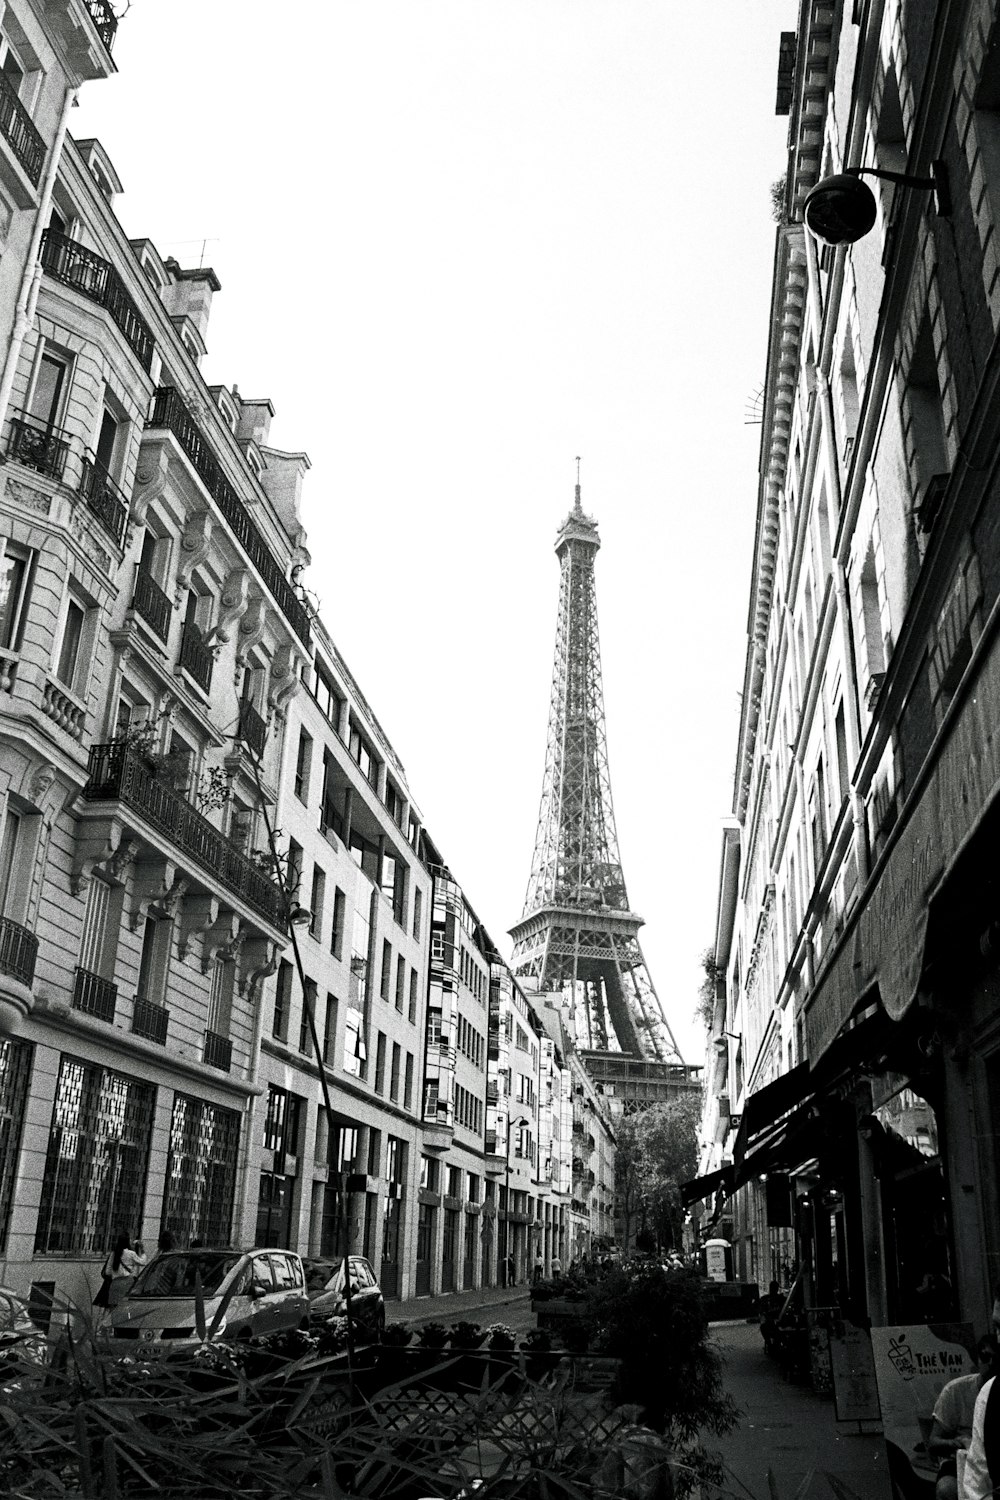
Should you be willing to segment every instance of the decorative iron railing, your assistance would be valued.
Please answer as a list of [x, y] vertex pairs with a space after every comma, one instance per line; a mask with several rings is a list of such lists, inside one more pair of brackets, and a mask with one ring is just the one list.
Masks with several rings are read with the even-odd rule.
[[69, 450], [68, 440], [62, 435], [60, 429], [44, 427], [25, 414], [11, 418], [7, 449], [8, 458], [57, 480], [61, 480]]
[[166, 1007], [148, 1000], [140, 996], [135, 996], [131, 1032], [165, 1046], [167, 1036], [169, 1013]]
[[102, 42], [110, 56], [118, 24], [118, 17], [113, 11], [109, 0], [86, 0], [87, 8], [95, 25]]
[[221, 510], [224, 517], [295, 632], [307, 647], [310, 643], [310, 623], [308, 613], [282, 572], [271, 551], [224, 473], [209, 443], [174, 387], [167, 386], [156, 389], [152, 413], [146, 422], [147, 428], [164, 428], [171, 431]]
[[28, 986], [32, 985], [38, 946], [38, 939], [22, 925], [6, 917], [0, 917], [0, 971]]
[[86, 454], [82, 461], [82, 473], [80, 491], [91, 511], [95, 513], [121, 547], [128, 519], [128, 507], [124, 497], [102, 464], [92, 455]]
[[281, 891], [254, 863], [175, 790], [163, 781], [129, 747], [117, 741], [91, 746], [87, 782], [83, 795], [88, 801], [119, 799], [189, 855], [193, 861], [239, 897], [275, 927], [284, 928], [285, 909]]
[[241, 735], [247, 746], [257, 757], [263, 756], [266, 742], [267, 728], [266, 722], [260, 714], [247, 702], [243, 702], [240, 709], [240, 721]]
[[149, 372], [154, 346], [153, 335], [114, 267], [100, 255], [55, 229], [47, 228], [42, 237], [40, 255], [42, 266], [46, 273], [106, 309], [144, 368]]
[[228, 1073], [231, 1069], [232, 1053], [232, 1044], [230, 1040], [210, 1030], [205, 1031], [203, 1061], [207, 1065]]
[[113, 982], [81, 967], [77, 967], [75, 976], [74, 993], [72, 1003], [74, 1008], [108, 1023], [113, 1023], [116, 1011], [117, 987]]
[[178, 662], [207, 694], [210, 690], [214, 658], [211, 647], [206, 644], [198, 627], [193, 622], [187, 621], [183, 627]]
[[162, 641], [167, 642], [171, 611], [170, 599], [148, 572], [139, 565], [136, 571], [135, 584], [131, 608], [145, 620]]
[[6, 74], [0, 73], [0, 132], [8, 142], [14, 154], [33, 186], [37, 188], [39, 184], [46, 151], [45, 143], [19, 99], [13, 86]]

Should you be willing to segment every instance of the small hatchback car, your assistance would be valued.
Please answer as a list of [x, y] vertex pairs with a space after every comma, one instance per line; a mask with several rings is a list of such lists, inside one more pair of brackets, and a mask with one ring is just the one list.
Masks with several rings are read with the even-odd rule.
[[[383, 1294], [372, 1266], [364, 1257], [353, 1255], [349, 1257], [351, 1281], [351, 1303], [354, 1327], [358, 1335], [373, 1342], [380, 1342], [385, 1326], [385, 1314]], [[347, 1306], [344, 1291], [344, 1259], [306, 1257], [304, 1262], [311, 1317], [314, 1322], [333, 1316], [346, 1316]]]
[[244, 1250], [200, 1248], [160, 1254], [137, 1274], [125, 1300], [112, 1312], [111, 1340], [115, 1343], [131, 1341], [151, 1342], [197, 1338], [195, 1290], [196, 1276], [200, 1278], [207, 1329], [222, 1309], [214, 1337], [229, 1339], [259, 1337], [308, 1325], [309, 1307], [302, 1261], [297, 1253], [281, 1249]]

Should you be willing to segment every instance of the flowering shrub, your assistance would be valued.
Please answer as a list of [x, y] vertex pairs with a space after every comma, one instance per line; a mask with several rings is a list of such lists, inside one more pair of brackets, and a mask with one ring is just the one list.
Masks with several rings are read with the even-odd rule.
[[467, 1321], [458, 1321], [451, 1327], [449, 1338], [452, 1350], [469, 1350], [478, 1348], [485, 1341], [486, 1333], [479, 1324]]
[[499, 1322], [489, 1325], [487, 1330], [488, 1346], [491, 1350], [498, 1351], [514, 1350], [516, 1343], [516, 1334], [507, 1326]]

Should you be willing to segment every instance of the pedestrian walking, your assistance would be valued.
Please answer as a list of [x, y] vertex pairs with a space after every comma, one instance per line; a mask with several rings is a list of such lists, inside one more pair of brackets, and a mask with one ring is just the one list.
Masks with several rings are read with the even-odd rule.
[[108, 1322], [111, 1310], [120, 1304], [136, 1271], [144, 1264], [146, 1259], [141, 1240], [133, 1249], [129, 1234], [121, 1231], [116, 1237], [113, 1247], [102, 1268], [102, 1282], [92, 1304], [100, 1310], [98, 1327], [103, 1327]]
[[550, 1263], [550, 1273], [553, 1278], [559, 1276], [562, 1270], [560, 1257], [556, 1256], [552, 1256]]
[[544, 1274], [544, 1262], [540, 1250], [536, 1255], [533, 1268], [533, 1284], [537, 1285], [543, 1278]]
[[504, 1260], [505, 1276], [505, 1282], [508, 1287], [516, 1284], [515, 1263], [513, 1254], [508, 1253]]

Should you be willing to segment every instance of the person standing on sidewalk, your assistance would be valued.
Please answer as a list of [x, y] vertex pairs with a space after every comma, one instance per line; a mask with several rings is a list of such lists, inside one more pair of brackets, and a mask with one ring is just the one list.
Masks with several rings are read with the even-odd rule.
[[533, 1284], [536, 1285], [543, 1279], [544, 1273], [544, 1262], [540, 1250], [536, 1255], [533, 1268]]

